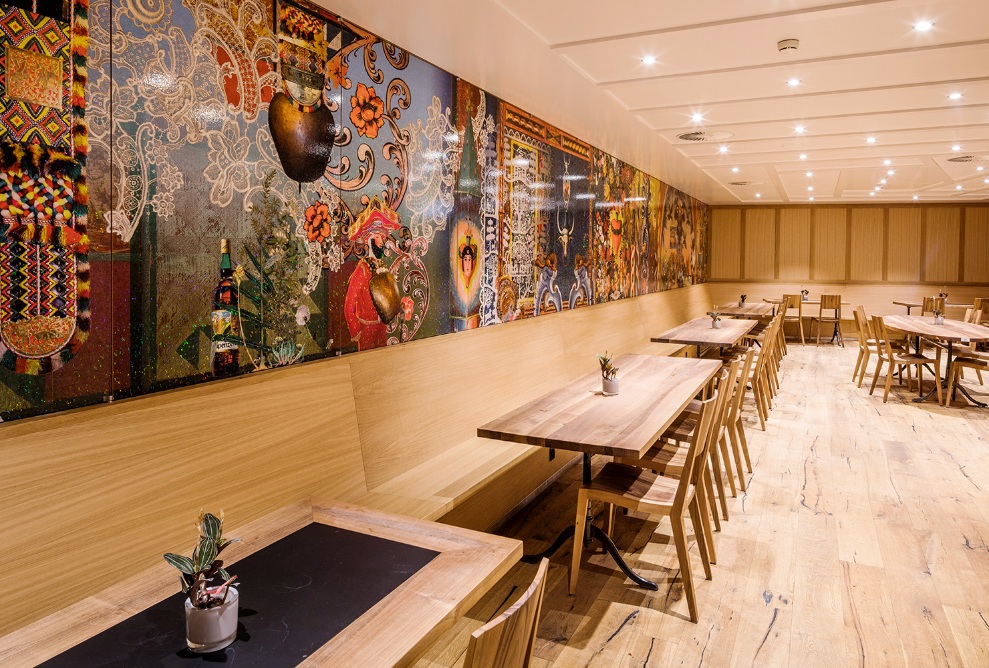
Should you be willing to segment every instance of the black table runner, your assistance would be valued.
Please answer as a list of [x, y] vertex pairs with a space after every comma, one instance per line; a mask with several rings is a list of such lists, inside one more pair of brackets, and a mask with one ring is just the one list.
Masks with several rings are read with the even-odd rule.
[[184, 594], [175, 594], [40, 665], [48, 667], [86, 668], [91, 667], [120, 668], [186, 666], [195, 663], [220, 663], [233, 666], [275, 668], [296, 666], [436, 557], [435, 551], [322, 524], [313, 523], [231, 565], [228, 570], [238, 577], [240, 593], [240, 616], [236, 641], [224, 650], [202, 655], [187, 650], [185, 639]]

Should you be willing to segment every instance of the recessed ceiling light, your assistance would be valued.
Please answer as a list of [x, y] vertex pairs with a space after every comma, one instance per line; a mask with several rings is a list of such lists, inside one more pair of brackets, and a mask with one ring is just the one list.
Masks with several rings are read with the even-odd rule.
[[866, 142], [871, 144], [876, 142], [877, 141], [875, 137], [874, 137], [871, 136], [866, 138]]
[[786, 82], [788, 86], [795, 87], [800, 85], [801, 84], [801, 80], [797, 78], [791, 78]]
[[877, 192], [881, 190], [881, 186], [876, 186], [874, 189], [875, 192]]
[[914, 24], [914, 29], [920, 32], [926, 32], [932, 29], [935, 23], [927, 20], [921, 20]]
[[727, 153], [728, 151], [728, 146], [724, 145], [723, 145], [719, 147], [719, 152], [722, 153]]
[[964, 187], [960, 184], [958, 185], [956, 185], [955, 188], [957, 190], [962, 190], [963, 188]]
[[915, 200], [919, 200], [919, 195], [914, 194], [912, 199]]
[[794, 131], [799, 134], [800, 133], [804, 133], [805, 131], [805, 126], [801, 125], [797, 125], [796, 127], [795, 125]]
[[981, 166], [977, 166], [976, 170], [979, 171], [983, 171], [984, 169], [984, 167], [980, 165]]
[[890, 176], [895, 175], [895, 170], [888, 170], [886, 174]]
[[887, 180], [885, 179], [881, 179], [880, 182], [880, 184], [885, 185], [887, 182]]
[[809, 201], [813, 202], [815, 199], [812, 195], [810, 198], [809, 196]]
[[761, 193], [757, 193], [759, 192], [755, 193], [755, 197], [757, 198], [761, 198]]
[[652, 65], [657, 63], [657, 57], [653, 55], [646, 55], [641, 58], [641, 62], [646, 65]]
[[985, 179], [984, 178], [984, 183], [989, 184], [989, 178]]
[[870, 192], [869, 193], [870, 196], [875, 196], [875, 191], [872, 191]]
[[807, 190], [811, 192], [814, 191], [814, 186], [809, 186], [808, 185]]
[[801, 154], [798, 156], [800, 160], [806, 160], [808, 156], [805, 154]]
[[887, 159], [883, 161], [883, 165], [886, 166], [892, 165], [891, 164], [891, 160]]
[[740, 171], [738, 167], [734, 167], [731, 169], [732, 173], [737, 173]]
[[703, 115], [699, 113], [694, 113], [691, 118], [693, 122], [701, 122], [703, 119]]
[[951, 148], [952, 151], [956, 151], [956, 152], [961, 150], [961, 146], [959, 145], [953, 145]]
[[810, 171], [809, 171], [805, 173], [806, 177], [813, 177], [814, 175], [814, 173]]
[[950, 94], [949, 93], [948, 98], [951, 100], [958, 100], [962, 98], [963, 94], [959, 92], [954, 92]]

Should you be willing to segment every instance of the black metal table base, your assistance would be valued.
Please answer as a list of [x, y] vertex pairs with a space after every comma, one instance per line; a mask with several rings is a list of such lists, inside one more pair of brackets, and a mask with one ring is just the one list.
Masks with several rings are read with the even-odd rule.
[[[944, 397], [947, 405], [954, 399], [957, 392], [963, 394], [966, 399], [974, 405], [983, 408], [989, 407], [989, 404], [984, 403], [977, 400], [970, 394], [966, 388], [958, 383], [955, 383], [951, 397]], [[912, 401], [916, 403], [923, 403], [927, 401], [936, 394], [937, 388], [936, 382], [931, 390], [925, 396], [914, 398]], [[953, 358], [953, 346], [951, 341], [947, 341], [947, 361], [946, 368], [950, 375], [950, 370]], [[915, 349], [920, 354], [920, 337], [918, 336], [916, 340]], [[946, 386], [948, 381], [947, 378], [942, 377], [942, 385]], [[928, 364], [923, 365], [933, 372], [939, 374], [939, 371], [934, 371]], [[923, 390], [919, 386], [918, 391]], [[918, 377], [918, 386], [920, 381]]]

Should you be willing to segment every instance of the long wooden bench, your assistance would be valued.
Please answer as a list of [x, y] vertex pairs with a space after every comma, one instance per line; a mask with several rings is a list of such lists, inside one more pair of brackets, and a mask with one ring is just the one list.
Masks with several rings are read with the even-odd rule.
[[198, 509], [224, 510], [232, 528], [315, 494], [482, 530], [496, 525], [577, 456], [560, 451], [551, 462], [545, 449], [476, 438], [477, 426], [596, 367], [597, 352], [677, 353], [677, 347], [648, 343], [649, 335], [696, 316], [710, 308], [705, 286], [697, 286], [305, 364], [52, 415], [0, 425], [0, 545], [0, 635], [88, 596], [159, 560], [165, 551], [187, 551], [194, 539], [191, 528]]

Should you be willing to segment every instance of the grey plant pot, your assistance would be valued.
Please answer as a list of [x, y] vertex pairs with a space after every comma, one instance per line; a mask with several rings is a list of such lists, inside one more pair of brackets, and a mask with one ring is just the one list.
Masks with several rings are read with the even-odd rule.
[[231, 586], [226, 601], [222, 606], [206, 609], [195, 608], [189, 599], [185, 598], [186, 626], [187, 646], [195, 653], [208, 653], [222, 649], [232, 644], [236, 637], [239, 613], [239, 591]]

